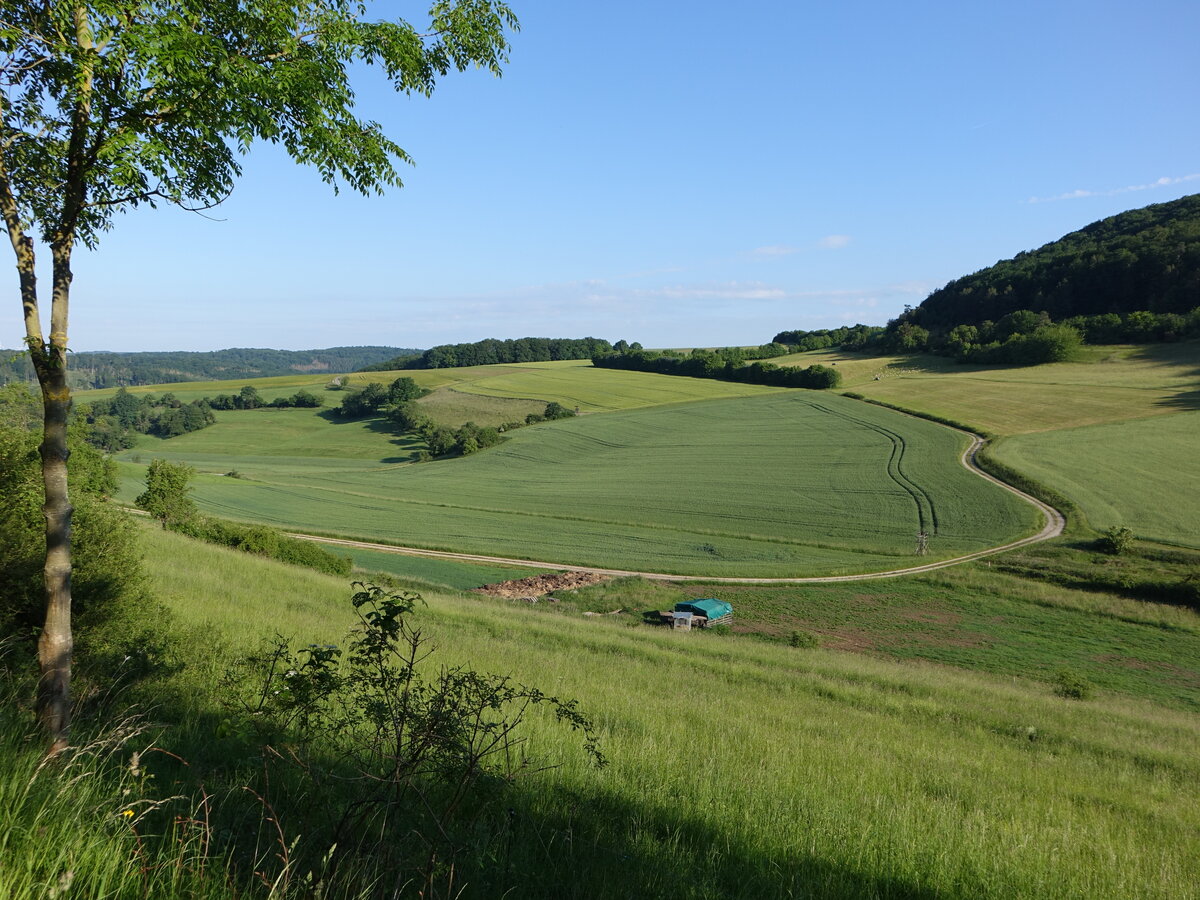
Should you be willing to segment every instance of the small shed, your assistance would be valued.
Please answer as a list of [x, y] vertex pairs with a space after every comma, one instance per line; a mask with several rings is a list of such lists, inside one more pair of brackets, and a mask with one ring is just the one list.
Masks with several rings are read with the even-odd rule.
[[677, 602], [674, 608], [676, 613], [683, 612], [689, 612], [696, 616], [704, 616], [706, 620], [706, 625], [725, 624], [732, 619], [733, 608], [731, 603], [713, 598], [702, 598]]

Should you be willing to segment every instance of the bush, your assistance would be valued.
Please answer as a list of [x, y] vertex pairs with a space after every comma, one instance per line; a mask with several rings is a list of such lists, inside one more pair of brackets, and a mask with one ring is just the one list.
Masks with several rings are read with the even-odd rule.
[[789, 646], [796, 648], [804, 648], [809, 649], [819, 647], [821, 643], [820, 639], [817, 635], [807, 631], [799, 630], [793, 630], [788, 640]]
[[1091, 683], [1083, 676], [1073, 671], [1066, 669], [1062, 669], [1055, 674], [1054, 683], [1054, 692], [1060, 697], [1079, 700], [1087, 699], [1091, 693]]
[[1102, 552], [1111, 555], [1122, 555], [1131, 548], [1135, 535], [1129, 528], [1122, 526], [1113, 526], [1104, 532], [1095, 543], [1096, 548]]

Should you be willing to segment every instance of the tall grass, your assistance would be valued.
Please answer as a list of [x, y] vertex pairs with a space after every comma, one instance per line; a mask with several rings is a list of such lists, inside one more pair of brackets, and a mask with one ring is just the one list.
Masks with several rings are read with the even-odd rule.
[[[510, 792], [499, 845], [461, 872], [466, 896], [601, 897], [1161, 897], [1187, 897], [1200, 875], [1200, 765], [1194, 753], [1200, 733], [1196, 716], [1108, 695], [1085, 701], [1064, 700], [1043, 684], [969, 674], [940, 666], [894, 663], [824, 650], [801, 650], [706, 633], [679, 635], [599, 620], [535, 614], [501, 603], [433, 595], [420, 617], [445, 659], [512, 676], [560, 695], [575, 697], [599, 723], [609, 770], [592, 770], [569, 737], [536, 718], [528, 732], [531, 760], [561, 764]], [[181, 589], [194, 570], [220, 568], [222, 553], [155, 532], [153, 552], [171, 560], [155, 574], [181, 621], [236, 646], [268, 628], [320, 640], [336, 639], [346, 618], [338, 582], [314, 574], [295, 584], [286, 567], [241, 557], [222, 574], [228, 600], [220, 605]], [[197, 689], [209, 676], [200, 664]]]

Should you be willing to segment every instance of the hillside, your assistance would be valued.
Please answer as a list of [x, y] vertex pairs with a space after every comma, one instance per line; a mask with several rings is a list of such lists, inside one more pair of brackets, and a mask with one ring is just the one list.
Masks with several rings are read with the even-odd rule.
[[1056, 241], [954, 281], [933, 293], [904, 319], [931, 331], [946, 331], [958, 325], [979, 325], [1019, 310], [1046, 311], [1054, 322], [1078, 316], [1149, 310], [1156, 313], [1186, 313], [1200, 304], [1200, 194], [1119, 214], [1091, 224]]
[[[176, 351], [119, 353], [98, 351], [71, 354], [69, 374], [72, 387], [82, 389], [218, 380], [246, 379], [293, 374], [300, 372], [337, 373], [350, 371], [400, 355], [421, 353], [419, 350], [379, 346], [360, 346], [295, 351], [266, 349], [236, 348], [204, 352]], [[0, 384], [16, 381], [34, 382], [32, 367], [22, 350], [0, 350]]]

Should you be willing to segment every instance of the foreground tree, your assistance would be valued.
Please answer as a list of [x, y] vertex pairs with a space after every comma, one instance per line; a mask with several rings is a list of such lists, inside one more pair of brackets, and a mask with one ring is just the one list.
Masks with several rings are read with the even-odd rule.
[[[501, 0], [433, 0], [424, 31], [406, 21], [368, 22], [365, 4], [348, 0], [177, 0], [168, 4], [139, 0], [7, 0], [0, 9], [0, 211], [15, 253], [28, 348], [41, 389], [44, 413], [41, 449], [46, 525], [46, 618], [39, 645], [38, 711], [55, 752], [66, 745], [70, 725], [71, 625], [71, 507], [67, 487], [67, 421], [71, 397], [67, 379], [68, 315], [75, 245], [94, 247], [118, 210], [143, 204], [170, 203], [193, 209], [212, 207], [227, 196], [240, 172], [238, 157], [258, 139], [282, 145], [297, 162], [313, 165], [325, 181], [367, 194], [401, 184], [395, 165], [409, 157], [373, 123], [356, 116], [348, 69], [359, 62], [379, 67], [398, 92], [430, 94], [439, 76], [476, 65], [499, 74], [516, 20]], [[49, 332], [44, 329], [35, 261], [38, 240], [49, 249], [51, 265]]]

